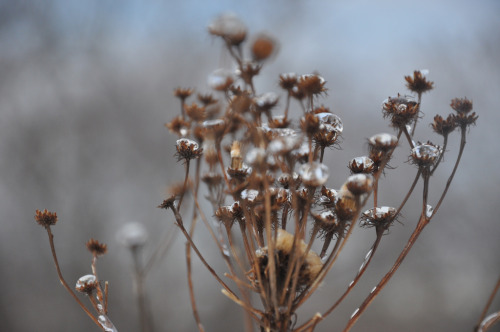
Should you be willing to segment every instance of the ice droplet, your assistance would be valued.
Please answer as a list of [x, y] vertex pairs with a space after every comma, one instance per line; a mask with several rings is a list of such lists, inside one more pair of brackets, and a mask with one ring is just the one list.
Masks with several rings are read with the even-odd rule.
[[331, 130], [332, 130], [340, 134], [343, 132], [343, 124], [341, 118], [336, 115], [332, 113], [326, 112], [322, 112], [324, 113], [319, 113], [315, 115], [323, 125], [324, 124], [331, 126]]
[[435, 159], [439, 156], [440, 152], [439, 148], [429, 144], [421, 144], [412, 149], [412, 156], [417, 159]]
[[241, 193], [241, 198], [244, 199], [248, 200], [249, 202], [253, 202], [257, 197], [259, 193], [260, 192], [254, 189], [244, 189]]
[[104, 315], [99, 315], [98, 319], [99, 325], [100, 323], [104, 330], [104, 331], [109, 332], [118, 332], [118, 331], [108, 317]]
[[359, 310], [359, 308], [357, 308], [352, 314], [350, 318], [353, 318]]
[[272, 105], [276, 104], [278, 100], [278, 96], [276, 93], [272, 92], [267, 92], [260, 96], [255, 98], [255, 104], [260, 108], [264, 108], [270, 105]]
[[77, 282], [76, 283], [75, 287], [77, 290], [86, 288], [88, 285], [95, 284], [96, 282], [96, 278], [94, 275], [90, 274], [89, 275], [85, 275], [79, 278]]
[[225, 85], [228, 81], [233, 80], [233, 74], [231, 71], [224, 69], [217, 69], [208, 76], [207, 80], [208, 86], [212, 88], [213, 89], [217, 89]]
[[228, 258], [230, 258], [231, 257], [230, 252], [226, 244], [223, 244], [222, 247], [222, 251], [224, 256]]
[[249, 150], [246, 156], [246, 162], [251, 165], [253, 166], [262, 165], [266, 160], [267, 155], [266, 154], [265, 150], [261, 148], [251, 148], [253, 149]]
[[298, 173], [301, 177], [304, 184], [310, 186], [319, 186], [324, 184], [327, 182], [329, 175], [328, 167], [321, 163], [307, 163], [300, 166]]
[[431, 218], [433, 213], [433, 211], [434, 211], [432, 206], [427, 204], [426, 209], [426, 216], [427, 218]]
[[377, 286], [373, 287], [373, 288], [370, 293], [373, 293], [377, 288]]

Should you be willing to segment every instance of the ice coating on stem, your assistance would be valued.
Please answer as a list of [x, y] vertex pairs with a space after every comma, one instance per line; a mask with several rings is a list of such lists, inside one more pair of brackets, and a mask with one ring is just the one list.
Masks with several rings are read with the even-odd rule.
[[118, 332], [118, 331], [110, 320], [106, 315], [99, 315], [98, 320], [99, 324], [103, 327], [104, 331], [109, 332]]

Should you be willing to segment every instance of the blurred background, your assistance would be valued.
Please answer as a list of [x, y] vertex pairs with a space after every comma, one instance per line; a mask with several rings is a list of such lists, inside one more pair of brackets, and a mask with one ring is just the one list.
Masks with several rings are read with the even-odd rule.
[[[397, 273], [352, 331], [472, 331], [500, 272], [500, 226], [498, 212], [500, 117], [500, 2], [495, 0], [391, 1], [194, 1], [0, 1], [0, 262], [0, 331], [98, 331], [94, 325], [60, 285], [53, 265], [46, 233], [33, 219], [36, 208], [56, 211], [60, 221], [53, 229], [62, 272], [71, 286], [82, 275], [90, 273], [90, 257], [84, 243], [92, 237], [108, 244], [108, 254], [98, 261], [99, 277], [110, 282], [109, 315], [120, 331], [139, 331], [139, 325], [133, 291], [131, 254], [117, 242], [116, 233], [129, 221], [142, 222], [150, 234], [143, 254], [150, 254], [173, 222], [171, 215], [155, 207], [166, 197], [166, 186], [183, 178], [183, 166], [174, 160], [176, 138], [163, 125], [179, 113], [179, 103], [171, 94], [177, 86], [196, 88], [198, 92], [208, 92], [206, 76], [218, 67], [231, 65], [220, 41], [209, 36], [206, 27], [216, 16], [229, 11], [243, 18], [251, 36], [264, 31], [278, 39], [281, 49], [256, 80], [257, 92], [282, 92], [277, 84], [279, 73], [292, 72], [303, 74], [317, 71], [327, 80], [328, 94], [321, 102], [344, 120], [343, 150], [331, 150], [326, 158], [331, 174], [328, 185], [338, 189], [348, 175], [347, 161], [366, 152], [366, 139], [379, 132], [393, 132], [382, 117], [381, 102], [389, 96], [407, 92], [403, 78], [417, 69], [427, 69], [436, 88], [423, 96], [422, 110], [425, 114], [415, 139], [442, 143], [428, 126], [435, 114], [448, 115], [450, 99], [465, 96], [473, 100], [479, 119], [476, 127], [471, 129], [462, 162], [442, 207]], [[167, 257], [148, 274], [147, 288], [156, 331], [196, 331], [187, 290], [184, 239], [179, 232]], [[361, 283], [339, 309], [318, 326], [317, 331], [340, 331], [354, 311], [395, 260], [415, 226], [421, 200], [418, 188], [400, 223], [391, 228]], [[345, 252], [319, 291], [299, 313], [299, 319], [325, 310], [333, 303], [352, 279], [376, 235], [373, 230], [356, 229]], [[220, 293], [220, 288], [197, 258], [193, 258], [195, 290], [201, 319], [207, 331], [242, 331], [242, 311]], [[409, 149], [404, 143], [381, 184], [383, 205], [397, 205], [417, 170], [406, 162]], [[459, 136], [452, 135], [448, 156], [432, 180], [431, 199], [437, 201], [456, 156]], [[202, 226], [195, 237], [211, 262], [220, 273], [226, 270]], [[500, 308], [500, 299], [496, 299], [492, 308]]]

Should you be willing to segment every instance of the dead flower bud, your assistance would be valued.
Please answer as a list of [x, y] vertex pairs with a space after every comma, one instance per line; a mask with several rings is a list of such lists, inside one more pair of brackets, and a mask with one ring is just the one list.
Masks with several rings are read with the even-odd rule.
[[189, 122], [185, 121], [182, 117], [183, 116], [179, 116], [174, 118], [171, 122], [165, 124], [165, 127], [169, 129], [172, 133], [176, 134], [181, 137], [184, 137], [188, 135], [190, 126]]
[[434, 131], [439, 134], [443, 136], [446, 136], [453, 131], [454, 131], [457, 126], [456, 118], [454, 114], [449, 114], [445, 121], [442, 116], [438, 115], [434, 116], [434, 121], [431, 125]]
[[286, 74], [281, 74], [279, 78], [279, 86], [285, 90], [290, 91], [296, 86], [297, 80], [298, 82], [297, 75], [294, 73], [284, 73]]
[[107, 251], [107, 245], [99, 242], [98, 241], [94, 239], [90, 239], [86, 244], [87, 249], [95, 256], [99, 256], [104, 255]]
[[56, 224], [58, 220], [57, 214], [55, 212], [51, 212], [46, 209], [43, 210], [45, 211], [41, 211], [37, 209], [36, 211], [35, 218], [36, 222], [42, 226], [46, 228]]
[[207, 139], [211, 139], [215, 140], [215, 143], [220, 142], [225, 132], [226, 128], [226, 122], [222, 119], [213, 119], [215, 120], [210, 120], [204, 121], [201, 125], [201, 127], [203, 131], [203, 136]]
[[225, 14], [220, 16], [211, 23], [208, 27], [209, 33], [215, 36], [218, 36], [224, 39], [228, 45], [233, 46], [237, 46], [241, 44], [246, 38], [247, 30], [244, 24], [238, 17], [233, 14]]
[[393, 149], [397, 146], [398, 142], [398, 140], [396, 136], [390, 134], [384, 133], [380, 133], [382, 134], [377, 134], [371, 137], [368, 141], [369, 145], [372, 150], [387, 152]]
[[428, 167], [433, 165], [438, 159], [441, 152], [441, 148], [429, 142], [425, 144], [420, 144], [414, 147], [411, 152], [411, 159], [414, 164], [418, 166]]
[[84, 293], [88, 295], [91, 295], [93, 291], [97, 288], [98, 284], [97, 278], [93, 275], [92, 276], [91, 274], [80, 277], [76, 283], [75, 289], [79, 292]]
[[336, 230], [338, 225], [337, 217], [335, 215], [332, 211], [325, 211], [319, 214], [313, 213], [312, 212], [313, 219], [315, 223], [320, 229], [321, 233], [323, 236]]
[[200, 122], [204, 120], [206, 118], [205, 107], [201, 107], [197, 105], [194, 101], [191, 105], [184, 105], [184, 108], [186, 113], [190, 119], [196, 122]]
[[405, 81], [406, 79], [408, 89], [418, 94], [420, 94], [431, 90], [433, 87], [434, 82], [428, 81], [427, 81], [426, 77], [425, 77], [428, 72], [428, 70], [415, 70], [413, 74], [413, 77], [409, 76], [405, 76]]
[[177, 195], [173, 195], [163, 201], [160, 205], [157, 206], [158, 208], [167, 210], [173, 207], [175, 202], [177, 199]]
[[374, 162], [370, 158], [366, 156], [361, 156], [363, 157], [357, 157], [353, 159], [349, 162], [348, 167], [351, 171], [352, 174], [356, 174], [360, 173], [371, 174], [374, 172], [375, 168]]
[[215, 104], [219, 101], [212, 96], [214, 95], [207, 93], [209, 94], [197, 94], [197, 98], [205, 107], [210, 105]]
[[183, 138], [182, 139], [178, 139], [176, 143], [177, 156], [179, 161], [181, 160], [185, 160], [187, 162], [191, 160], [192, 159], [196, 159], [200, 157], [203, 151], [195, 141], [189, 139]]
[[181, 88], [179, 87], [174, 90], [174, 96], [182, 100], [183, 101], [189, 97], [194, 91], [193, 89], [189, 88]]
[[355, 174], [350, 176], [344, 184], [343, 187], [345, 186], [352, 194], [356, 195], [360, 195], [368, 193], [372, 188], [373, 184], [373, 180], [372, 176], [368, 174], [364, 174], [360, 173], [361, 174]]
[[254, 40], [251, 49], [252, 56], [255, 61], [262, 61], [267, 59], [276, 53], [277, 48], [277, 44], [275, 40], [269, 36], [264, 34], [261, 34]]
[[472, 101], [467, 99], [468, 98], [454, 98], [451, 102], [450, 106], [453, 109], [458, 113], [462, 113], [466, 114], [470, 112], [473, 108], [473, 106]]
[[258, 75], [261, 69], [261, 65], [257, 63], [253, 62], [245, 62], [241, 64], [241, 69], [237, 69], [236, 71], [236, 75], [242, 78], [245, 83], [250, 84], [251, 84], [254, 76]]
[[410, 96], [403, 96], [399, 95], [396, 97], [390, 97], [383, 102], [383, 109], [384, 117], [390, 117], [392, 126], [398, 128], [405, 126], [410, 123], [415, 119], [419, 112], [419, 104]]
[[396, 220], [398, 216], [396, 215], [397, 211], [394, 207], [380, 206], [382, 207], [376, 207], [368, 210], [363, 213], [360, 218], [362, 228], [363, 227], [372, 227], [381, 228], [385, 230], [388, 229], [391, 224]]
[[300, 75], [297, 85], [298, 89], [303, 92], [306, 96], [310, 96], [319, 95], [327, 91], [325, 86], [326, 82], [323, 77], [315, 74]]

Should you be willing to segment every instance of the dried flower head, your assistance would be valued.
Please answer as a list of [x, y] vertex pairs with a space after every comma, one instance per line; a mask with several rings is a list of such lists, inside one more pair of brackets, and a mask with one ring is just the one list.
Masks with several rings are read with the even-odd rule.
[[86, 244], [87, 249], [95, 256], [99, 256], [104, 255], [107, 251], [107, 245], [98, 241], [94, 239], [90, 239]]
[[312, 213], [313, 219], [315, 223], [319, 228], [320, 230], [320, 234], [323, 236], [331, 232], [335, 233], [338, 228], [338, 223], [336, 215], [331, 211], [325, 211], [318, 214], [316, 213]]
[[314, 136], [317, 132], [321, 124], [320, 119], [314, 113], [310, 112], [308, 112], [301, 118], [300, 123], [301, 128], [305, 134], [306, 133], [309, 136]]
[[75, 289], [79, 292], [84, 293], [88, 295], [91, 295], [93, 291], [97, 288], [98, 284], [97, 278], [93, 275], [88, 274], [90, 275], [81, 276], [76, 283]]
[[463, 113], [467, 114], [468, 113], [473, 109], [473, 105], [471, 100], [469, 100], [466, 98], [454, 98], [451, 102], [450, 107], [459, 113]]
[[297, 83], [298, 89], [303, 92], [306, 96], [310, 96], [319, 95], [326, 92], [328, 90], [325, 86], [326, 82], [323, 77], [315, 74], [308, 74], [304, 75], [301, 75]]
[[382, 134], [377, 134], [369, 138], [368, 142], [371, 149], [376, 151], [380, 151], [387, 152], [393, 149], [397, 146], [398, 142], [398, 140], [396, 136], [390, 134], [384, 133], [380, 133]]
[[184, 138], [180, 139], [178, 139], [176, 143], [177, 156], [179, 161], [181, 160], [185, 160], [187, 162], [191, 160], [191, 159], [195, 159], [200, 157], [203, 151], [203, 149], [199, 147], [198, 143], [192, 140]]
[[164, 200], [161, 204], [157, 206], [158, 208], [167, 210], [175, 206], [174, 205], [174, 204], [177, 199], [177, 195], [171, 195], [170, 197]]
[[415, 120], [419, 112], [419, 104], [410, 96], [402, 96], [398, 94], [396, 97], [390, 97], [383, 102], [383, 109], [384, 117], [390, 117], [392, 126], [398, 128], [405, 126]]
[[275, 40], [271, 37], [265, 34], [260, 34], [253, 42], [251, 49], [252, 56], [255, 61], [262, 61], [267, 59], [276, 53], [277, 48], [277, 44]]
[[42, 211], [41, 211], [37, 209], [36, 211], [35, 218], [36, 222], [42, 226], [46, 228], [56, 224], [58, 220], [57, 215], [55, 212], [51, 212], [46, 209]]
[[190, 126], [189, 122], [185, 121], [182, 116], [179, 116], [174, 118], [171, 122], [165, 124], [165, 127], [169, 129], [172, 133], [176, 134], [181, 137], [184, 137], [188, 135]]
[[409, 76], [405, 76], [405, 80], [407, 81], [407, 85], [408, 89], [418, 94], [420, 94], [431, 90], [433, 87], [434, 82], [428, 81], [427, 81], [426, 77], [425, 77], [428, 72], [428, 70], [415, 70], [413, 74], [413, 77]]
[[324, 185], [327, 181], [329, 176], [329, 171], [327, 166], [321, 163], [317, 163], [313, 162], [314, 163], [307, 163], [300, 166], [298, 170], [298, 173], [300, 176], [303, 184], [310, 187], [316, 187]]
[[174, 96], [182, 100], [183, 101], [189, 97], [194, 91], [193, 89], [189, 88], [183, 88], [179, 87], [174, 90]]
[[365, 194], [371, 191], [373, 184], [373, 177], [368, 174], [359, 173], [361, 174], [355, 174], [350, 176], [344, 184], [344, 185], [352, 194], [356, 195], [360, 195]]
[[184, 109], [188, 117], [192, 120], [196, 122], [200, 122], [204, 120], [205, 120], [206, 116], [205, 107], [201, 107], [195, 103], [194, 102], [190, 105], [184, 105]]
[[453, 131], [454, 131], [458, 124], [456, 120], [456, 116], [453, 114], [449, 114], [445, 121], [442, 116], [438, 115], [434, 116], [434, 121], [431, 125], [434, 131], [439, 134], [443, 136], [446, 136]]
[[391, 224], [397, 219], [397, 211], [394, 207], [380, 206], [382, 207], [377, 207], [370, 209], [366, 211], [362, 214], [360, 219], [362, 227], [374, 227], [379, 228], [384, 230], [388, 229]]
[[279, 86], [285, 90], [290, 91], [296, 86], [297, 80], [298, 82], [297, 75], [294, 73], [284, 73], [286, 74], [281, 74], [279, 78]]
[[411, 160], [415, 165], [420, 166], [427, 167], [431, 166], [436, 162], [439, 157], [441, 153], [441, 148], [429, 142], [424, 144], [419, 144], [412, 149], [411, 154]]
[[208, 93], [206, 94], [197, 94], [197, 97], [198, 99], [205, 107], [210, 105], [215, 104], [219, 101], [218, 100], [214, 98], [212, 94]]
[[278, 95], [273, 92], [268, 92], [254, 98], [254, 104], [257, 110], [261, 112], [267, 112], [277, 105], [279, 99]]
[[363, 157], [357, 157], [353, 159], [349, 162], [348, 167], [350, 170], [352, 174], [356, 174], [360, 173], [371, 174], [374, 172], [375, 168], [374, 162], [370, 158], [366, 156], [361, 156]]
[[471, 125], [475, 125], [476, 121], [478, 117], [475, 112], [470, 113], [472, 114], [461, 113], [457, 113], [459, 114], [455, 115], [455, 120], [458, 126], [462, 127], [460, 128], [465, 128]]
[[225, 14], [220, 16], [211, 23], [208, 27], [209, 33], [215, 36], [218, 36], [224, 39], [228, 45], [233, 46], [237, 46], [241, 44], [246, 38], [247, 30], [244, 24], [238, 17], [233, 14]]

